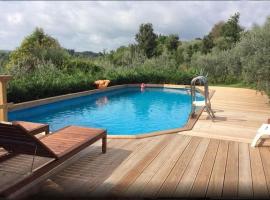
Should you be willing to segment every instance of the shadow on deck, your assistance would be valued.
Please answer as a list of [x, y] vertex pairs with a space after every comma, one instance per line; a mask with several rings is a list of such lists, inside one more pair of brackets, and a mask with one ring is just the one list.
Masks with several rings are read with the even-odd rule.
[[[80, 196], [85, 193], [87, 193], [95, 189], [95, 186], [99, 185], [104, 182], [123, 161], [129, 156], [131, 152], [123, 149], [109, 148], [106, 154], [102, 154], [99, 147], [95, 148], [89, 153], [85, 155], [69, 166], [52, 178], [44, 182], [42, 186], [41, 190], [42, 191], [32, 198], [38, 198], [51, 196], [55, 197], [59, 196], [64, 197]], [[118, 156], [112, 156], [116, 154]], [[72, 183], [72, 188], [70, 187]]]
[[[55, 197], [60, 196], [62, 197], [67, 195], [69, 196], [73, 194], [77, 196], [76, 191], [79, 187], [81, 193], [83, 190], [85, 186], [86, 188], [88, 181], [94, 189], [94, 184], [99, 184], [108, 178], [114, 170], [116, 168], [128, 157], [131, 152], [123, 149], [112, 148], [108, 148], [108, 152], [106, 154], [102, 154], [99, 146], [94, 146], [88, 152], [71, 164], [58, 173], [52, 178], [47, 180], [33, 188], [33, 191], [39, 191], [37, 196], [32, 196], [38, 198], [51, 196]], [[0, 185], [1, 191], [9, 187], [13, 184], [25, 178], [29, 175], [31, 167], [32, 159], [34, 157], [27, 155], [18, 155], [10, 158], [0, 163]], [[38, 168], [39, 167], [50, 160], [50, 158], [36, 157], [34, 168]], [[70, 190], [70, 185], [74, 185], [74, 190]], [[66, 186], [69, 186], [68, 193], [66, 190]], [[87, 190], [92, 189], [87, 187]], [[117, 155], [117, 157], [113, 156], [111, 155]]]

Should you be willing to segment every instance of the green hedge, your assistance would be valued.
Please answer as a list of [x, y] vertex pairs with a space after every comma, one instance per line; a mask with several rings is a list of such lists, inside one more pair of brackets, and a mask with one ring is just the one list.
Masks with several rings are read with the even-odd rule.
[[24, 75], [25, 76], [15, 77], [10, 83], [8, 89], [8, 101], [17, 103], [32, 100], [70, 93], [83, 91], [91, 89], [94, 89], [94, 81], [98, 79], [111, 79], [111, 85], [134, 83], [160, 83], [183, 84], [189, 84], [191, 80], [195, 75], [195, 72], [186, 72], [173, 68], [155, 68], [157, 69], [143, 67], [129, 68], [122, 67], [114, 69], [110, 69], [100, 72], [100, 71], [93, 73], [93, 71], [76, 70], [72, 70], [72, 73], [64, 72], [60, 70], [46, 66], [46, 69], [45, 67], [32, 73]]

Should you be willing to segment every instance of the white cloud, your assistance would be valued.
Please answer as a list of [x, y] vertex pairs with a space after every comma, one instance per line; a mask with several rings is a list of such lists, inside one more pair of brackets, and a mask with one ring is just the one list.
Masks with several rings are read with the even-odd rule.
[[7, 21], [11, 24], [15, 25], [21, 23], [22, 21], [22, 15], [19, 13], [16, 13], [12, 14], [8, 14], [7, 17]]
[[42, 27], [49, 34], [58, 39], [62, 46], [78, 50], [84, 50], [101, 51], [104, 49], [110, 50], [122, 45], [134, 42], [134, 37], [140, 24], [150, 22], [153, 24], [156, 33], [167, 34], [175, 33], [179, 35], [181, 39], [192, 39], [197, 37], [201, 37], [209, 32], [212, 26], [219, 21], [227, 19], [236, 12], [241, 12], [240, 22], [244, 27], [249, 28], [254, 24], [262, 24], [270, 13], [270, 2], [256, 1], [257, 2], [245, 1], [238, 1], [224, 2], [220, 1], [184, 2], [163, 2], [157, 1], [143, 2], [135, 1], [125, 2], [119, 1], [115, 2], [107, 1], [88, 2], [84, 1], [80, 2], [65, 2], [61, 1], [57, 2], [36, 2], [32, 1], [28, 2], [2, 2], [0, 4], [0, 49], [13, 49], [20, 45], [21, 41], [24, 37], [32, 32], [35, 27]]

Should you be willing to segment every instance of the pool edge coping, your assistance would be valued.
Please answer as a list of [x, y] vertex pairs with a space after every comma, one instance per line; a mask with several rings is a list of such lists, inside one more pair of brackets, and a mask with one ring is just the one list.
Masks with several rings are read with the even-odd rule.
[[[139, 84], [121, 84], [123, 85], [118, 85], [112, 86], [102, 89], [96, 89], [79, 92], [67, 94], [51, 97], [41, 99], [14, 104], [13, 104], [12, 108], [9, 109], [9, 111], [13, 111], [30, 108], [33, 107], [42, 105], [70, 99], [84, 96], [92, 94], [96, 94], [114, 90], [117, 89], [132, 87], [138, 87], [141, 85]], [[178, 133], [180, 132], [192, 130], [192, 129], [201, 115], [205, 108], [206, 107], [203, 107], [197, 111], [194, 118], [189, 117], [188, 121], [185, 125], [184, 127], [159, 131], [152, 132], [148, 133], [144, 133], [136, 135], [108, 135], [107, 137], [110, 139], [138, 139], [150, 137], [167, 134]], [[189, 85], [164, 84], [163, 84], [145, 84], [146, 87], [150, 87], [155, 88], [153, 87], [162, 88], [182, 88], [184, 89], [189, 88]], [[211, 99], [215, 92], [215, 90], [210, 90], [210, 93], [209, 98]], [[197, 90], [201, 93], [203, 92], [199, 89]]]

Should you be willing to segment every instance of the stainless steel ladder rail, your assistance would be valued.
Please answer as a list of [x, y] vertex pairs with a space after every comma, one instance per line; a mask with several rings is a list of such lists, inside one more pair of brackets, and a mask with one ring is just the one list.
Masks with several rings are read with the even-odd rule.
[[198, 81], [200, 85], [204, 84], [204, 93], [205, 101], [204, 103], [205, 109], [213, 121], [215, 117], [215, 115], [211, 107], [211, 104], [209, 96], [209, 91], [207, 78], [203, 76], [198, 76], [194, 78], [193, 78], [191, 82], [191, 102], [192, 106], [191, 115], [193, 117], [195, 116], [196, 106], [196, 84]]

